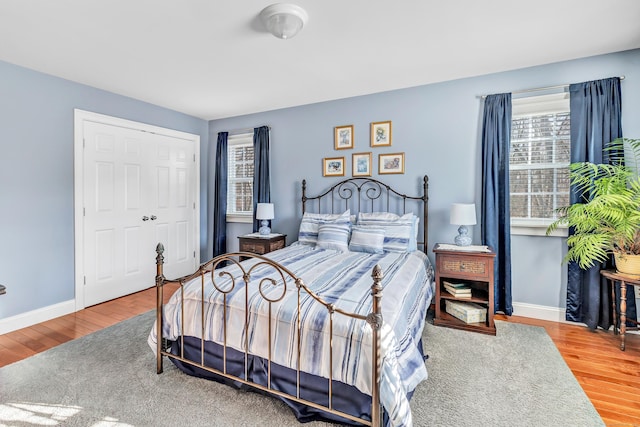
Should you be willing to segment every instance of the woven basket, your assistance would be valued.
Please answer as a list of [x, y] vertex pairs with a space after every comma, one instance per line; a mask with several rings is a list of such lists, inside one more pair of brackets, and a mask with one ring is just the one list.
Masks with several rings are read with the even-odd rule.
[[617, 272], [636, 279], [640, 279], [640, 255], [624, 254], [625, 255], [614, 253], [615, 264]]

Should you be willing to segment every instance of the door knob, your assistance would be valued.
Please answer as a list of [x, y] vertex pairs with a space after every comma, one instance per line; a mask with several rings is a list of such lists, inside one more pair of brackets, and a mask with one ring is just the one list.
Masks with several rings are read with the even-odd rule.
[[152, 221], [157, 219], [158, 218], [154, 215], [151, 215], [150, 219], [152, 220]]
[[148, 216], [144, 216], [143, 215], [142, 220], [145, 221], [149, 220], [149, 217]]

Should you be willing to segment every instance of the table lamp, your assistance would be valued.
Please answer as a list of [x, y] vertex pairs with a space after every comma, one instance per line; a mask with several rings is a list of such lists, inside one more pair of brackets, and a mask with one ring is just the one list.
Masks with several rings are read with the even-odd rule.
[[272, 232], [269, 226], [269, 220], [274, 219], [274, 205], [271, 203], [258, 203], [256, 210], [256, 219], [261, 221], [261, 226], [259, 229], [259, 235], [268, 235]]
[[454, 240], [455, 244], [459, 246], [470, 246], [472, 239], [468, 234], [467, 225], [476, 225], [476, 217], [475, 204], [454, 203], [451, 208], [450, 215], [450, 224], [459, 225], [458, 232], [459, 233]]

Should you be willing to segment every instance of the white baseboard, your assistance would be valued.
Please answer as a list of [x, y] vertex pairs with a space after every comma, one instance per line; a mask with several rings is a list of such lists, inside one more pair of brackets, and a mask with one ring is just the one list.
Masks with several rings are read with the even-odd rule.
[[20, 329], [64, 315], [75, 312], [75, 300], [70, 300], [34, 310], [16, 315], [8, 318], [0, 319], [0, 335]]
[[565, 319], [566, 309], [557, 307], [545, 306], [523, 303], [512, 302], [513, 311], [513, 315], [538, 319], [543, 320], [567, 323]]
[[[567, 321], [565, 315], [567, 310], [563, 308], [535, 305], [526, 303], [512, 303], [513, 309], [513, 315], [537, 319], [577, 325], [587, 326], [584, 323]], [[638, 330], [627, 330], [627, 333], [640, 335], [640, 329]]]

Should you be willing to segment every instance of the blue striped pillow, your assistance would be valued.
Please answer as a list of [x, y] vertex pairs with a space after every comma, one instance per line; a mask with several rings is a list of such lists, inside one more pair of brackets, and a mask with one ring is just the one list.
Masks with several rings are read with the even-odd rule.
[[301, 221], [299, 229], [298, 241], [305, 244], [314, 245], [317, 243], [318, 237], [318, 229], [319, 225], [332, 222], [348, 222], [350, 219], [350, 210], [346, 210], [343, 214], [322, 214], [305, 212]]
[[330, 249], [345, 252], [349, 249], [348, 244], [350, 232], [351, 224], [350, 222], [333, 222], [331, 223], [321, 224], [318, 228], [318, 237], [316, 246], [323, 249]]
[[355, 225], [352, 229], [351, 238], [349, 244], [349, 251], [359, 252], [379, 254], [383, 253], [383, 248], [385, 232], [384, 228], [361, 225]]
[[417, 245], [415, 236], [417, 228], [417, 217], [411, 213], [400, 216], [386, 212], [378, 212], [376, 213], [360, 213], [358, 219], [358, 225], [364, 225], [375, 226], [384, 228], [385, 232], [383, 250], [391, 252], [410, 252], [416, 250]]

